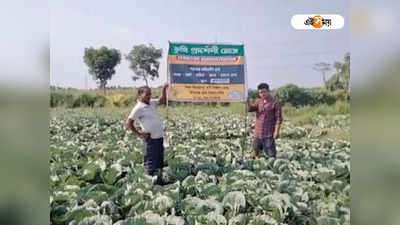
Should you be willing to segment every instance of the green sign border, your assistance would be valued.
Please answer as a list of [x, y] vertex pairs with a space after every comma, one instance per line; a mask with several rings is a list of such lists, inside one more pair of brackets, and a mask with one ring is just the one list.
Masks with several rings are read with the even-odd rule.
[[169, 43], [169, 55], [176, 55], [199, 56], [218, 56], [222, 57], [227, 56], [244, 56], [244, 45], [217, 44], [211, 44], [213, 43], [208, 44], [176, 43]]

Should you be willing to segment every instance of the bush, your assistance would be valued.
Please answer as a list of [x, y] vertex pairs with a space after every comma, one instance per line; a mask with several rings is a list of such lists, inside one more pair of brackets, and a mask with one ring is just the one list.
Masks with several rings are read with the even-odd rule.
[[308, 92], [305, 88], [301, 88], [293, 84], [289, 84], [285, 86], [277, 89], [276, 94], [276, 96], [282, 104], [286, 104], [289, 103], [293, 106], [298, 107], [296, 106], [308, 105], [310, 102], [310, 96]]
[[329, 90], [322, 88], [314, 88], [310, 89], [302, 88], [292, 84], [290, 84], [280, 88], [276, 90], [276, 96], [280, 101], [284, 105], [290, 104], [290, 105], [295, 107], [302, 106], [310, 106], [326, 104], [327, 105], [332, 105], [336, 103], [334, 102], [341, 101], [345, 101], [347, 98], [347, 94], [343, 91], [330, 92]]
[[125, 96], [122, 101], [122, 105], [126, 107], [127, 106], [133, 106], [135, 104], [136, 96]]
[[333, 94], [333, 95], [337, 101], [348, 101], [350, 100], [350, 96], [348, 91], [346, 90], [337, 90], [331, 93]]
[[108, 101], [108, 100], [104, 95], [96, 94], [95, 99], [94, 107], [105, 107], [107, 105]]
[[63, 106], [68, 108], [89, 107], [105, 107], [109, 106], [122, 107], [132, 106], [135, 102], [135, 96], [128, 94], [116, 94], [105, 96], [103, 94], [94, 92], [76, 93], [72, 93], [57, 91], [50, 91], [50, 107], [59, 107]]
[[309, 99], [308, 105], [313, 105], [324, 104], [331, 105], [335, 103], [336, 102], [336, 98], [335, 97], [331, 92], [327, 90], [322, 88], [317, 88], [319, 89], [310, 89], [308, 95], [309, 93], [308, 101]]
[[334, 106], [335, 110], [334, 111], [340, 114], [345, 114], [350, 113], [350, 103], [347, 101], [337, 101]]
[[73, 104], [73, 95], [68, 93], [60, 92], [51, 92], [50, 95], [50, 107], [55, 107], [64, 106], [71, 107]]
[[96, 97], [88, 93], [82, 93], [75, 99], [72, 106], [73, 108], [82, 107], [94, 107], [94, 105], [96, 101]]
[[252, 100], [257, 99], [259, 97], [258, 90], [256, 89], [249, 89], [248, 92], [248, 98]]
[[55, 107], [59, 106], [62, 101], [62, 95], [60, 93], [56, 93], [52, 92], [50, 94], [50, 107]]
[[322, 104], [311, 106], [294, 107], [289, 105], [289, 104], [284, 106], [283, 109], [284, 118], [290, 118], [294, 125], [312, 124], [313, 119], [320, 115], [324, 116], [329, 115], [350, 114], [350, 103], [347, 101], [338, 101], [332, 105]]
[[110, 96], [110, 93], [107, 97], [109, 102], [110, 102], [112, 106], [120, 107], [122, 105], [122, 101], [123, 95], [119, 94], [111, 94]]

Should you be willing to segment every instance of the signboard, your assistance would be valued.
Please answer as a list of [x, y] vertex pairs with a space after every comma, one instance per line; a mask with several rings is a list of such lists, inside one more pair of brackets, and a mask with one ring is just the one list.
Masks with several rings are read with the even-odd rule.
[[168, 55], [168, 72], [169, 80], [171, 85], [170, 90], [169, 100], [178, 101], [190, 101], [241, 102], [246, 101], [247, 95], [244, 51], [244, 45], [214, 44], [199, 44], [177, 43], [170, 43]]

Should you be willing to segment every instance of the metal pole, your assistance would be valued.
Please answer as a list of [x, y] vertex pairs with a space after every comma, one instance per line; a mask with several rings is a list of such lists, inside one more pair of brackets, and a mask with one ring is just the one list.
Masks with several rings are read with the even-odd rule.
[[247, 104], [248, 99], [248, 95], [247, 76], [247, 61], [245, 55], [245, 49], [244, 42], [242, 42], [243, 46], [243, 56], [244, 66], [245, 88], [245, 125], [244, 138], [244, 142], [242, 150], [242, 160], [243, 162], [244, 154], [244, 150], [246, 149], [247, 145], [246, 138], [247, 140], [247, 124], [248, 106], [248, 102]]
[[[169, 91], [171, 87], [168, 87], [168, 90], [166, 94], [166, 127], [165, 125], [166, 134], [165, 139], [166, 137], [165, 143], [167, 143], [168, 150], [168, 154], [171, 149], [170, 146], [171, 146], [170, 143], [171, 139], [169, 137], [168, 133], [168, 129], [169, 111]], [[169, 70], [168, 57], [168, 53], [167, 56], [167, 82], [169, 86], [170, 84]], [[170, 41], [168, 41], [168, 48], [167, 52], [169, 52], [169, 49]]]
[[247, 139], [247, 115], [248, 109], [247, 100], [245, 103], [245, 113], [244, 117], [245, 121], [245, 125], [243, 137], [242, 152], [242, 163], [244, 159], [244, 152], [247, 146], [246, 137]]
[[[166, 113], [167, 125], [168, 123], [168, 107], [169, 91], [167, 93], [166, 100]], [[167, 55], [167, 82], [169, 85], [169, 70], [168, 57], [168, 53]], [[169, 43], [170, 43], [168, 40], [168, 50], [169, 48]], [[168, 89], [169, 90], [170, 86]]]

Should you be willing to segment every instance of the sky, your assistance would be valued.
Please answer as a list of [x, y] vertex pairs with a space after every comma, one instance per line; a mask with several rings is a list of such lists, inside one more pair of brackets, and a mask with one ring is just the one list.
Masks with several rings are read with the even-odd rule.
[[49, 8], [43, 0], [38, 2], [22, 0], [16, 0], [12, 1], [4, 1], [0, 11], [1, 18], [0, 23], [1, 35], [0, 48], [3, 54], [0, 55], [0, 89], [2, 86], [9, 87], [16, 87], [16, 85], [23, 85], [29, 88], [40, 88], [44, 84], [48, 87], [49, 62], [48, 56], [49, 46]]
[[[144, 80], [134, 81], [130, 78], [133, 73], [124, 57], [135, 45], [152, 43], [155, 47], [163, 49], [163, 56], [160, 61], [159, 78], [149, 84], [156, 87], [167, 81], [166, 61], [168, 41], [175, 42], [216, 43], [214, 42], [244, 44], [247, 63], [247, 79], [249, 88], [255, 88], [260, 82], [267, 82], [273, 89], [290, 83], [305, 87], [314, 87], [323, 85], [321, 73], [312, 69], [314, 64], [320, 62], [334, 63], [336, 61], [342, 61], [345, 53], [350, 51], [349, 13], [350, 7], [349, 1], [319, 1], [308, 4], [304, 1], [290, 1], [284, 0], [262, 1], [251, 0], [247, 1], [227, 0], [213, 1], [209, 0], [197, 1], [180, 0], [118, 1], [52, 1], [50, 9], [50, 84], [63, 87], [84, 88], [96, 88], [96, 83], [88, 73], [88, 68], [83, 61], [83, 54], [86, 47], [98, 48], [104, 46], [120, 50], [122, 57], [121, 63], [116, 68], [116, 73], [107, 85], [140, 86], [145, 84]], [[339, 30], [295, 30], [290, 23], [291, 17], [296, 14], [341, 14], [345, 20], [345, 26]]]

